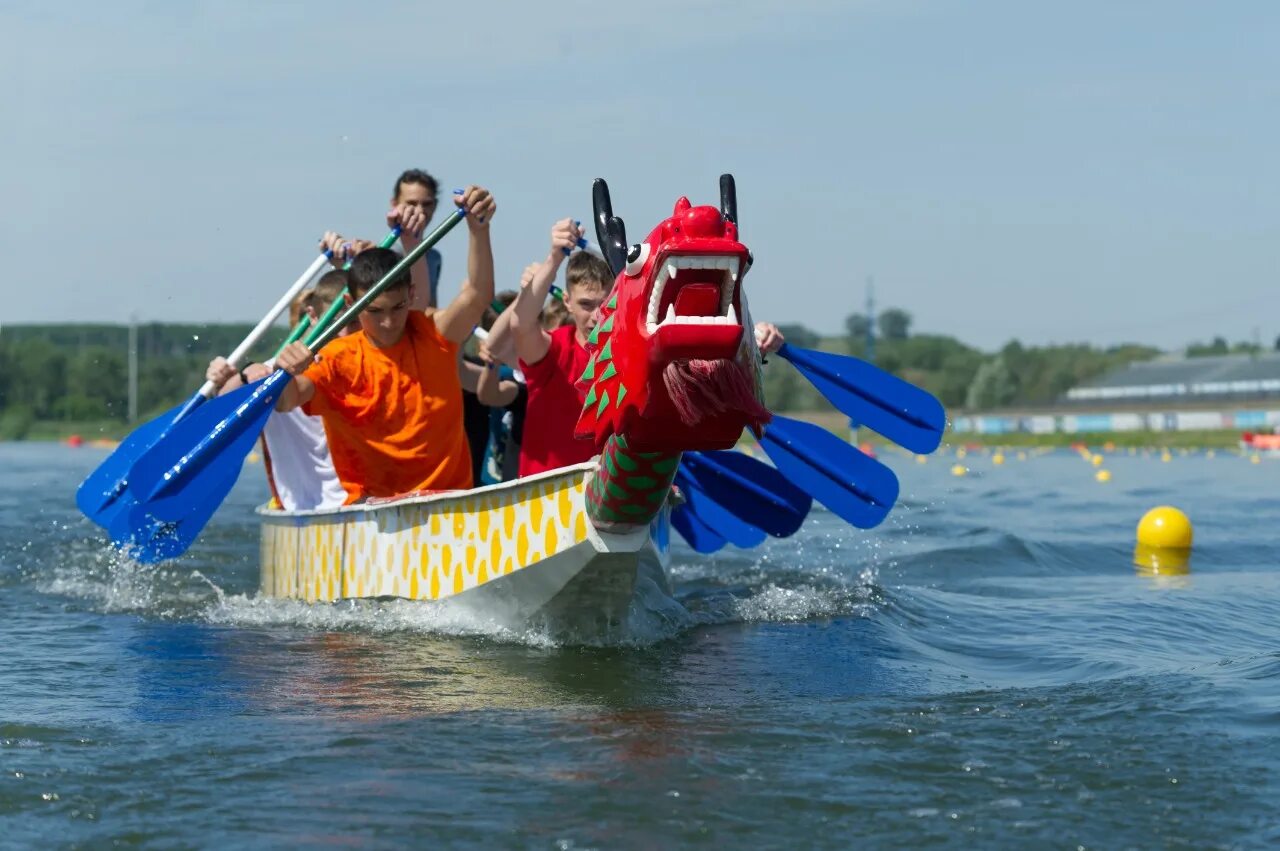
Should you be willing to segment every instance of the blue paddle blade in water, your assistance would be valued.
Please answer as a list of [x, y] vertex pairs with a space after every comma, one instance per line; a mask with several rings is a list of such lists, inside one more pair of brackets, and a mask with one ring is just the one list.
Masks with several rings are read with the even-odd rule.
[[767, 534], [762, 530], [742, 521], [699, 487], [699, 481], [682, 467], [678, 470], [675, 481], [687, 501], [682, 507], [690, 512], [696, 520], [723, 540], [745, 549], [753, 548], [764, 542]]
[[795, 484], [840, 517], [858, 528], [870, 528], [880, 523], [896, 501], [899, 490], [898, 480], [890, 469], [819, 426], [775, 415], [771, 423], [766, 427], [762, 445], [781, 472]]
[[76, 491], [76, 505], [86, 517], [104, 528], [109, 528], [119, 513], [126, 507], [117, 502], [127, 486], [130, 471], [140, 456], [153, 445], [174, 423], [179, 414], [193, 410], [205, 400], [197, 391], [190, 399], [134, 429], [98, 467], [82, 483]]
[[713, 500], [738, 519], [775, 537], [787, 537], [795, 533], [803, 523], [811, 507], [812, 498], [788, 480], [778, 469], [738, 451], [684, 452], [682, 467], [708, 499]]
[[171, 429], [134, 465], [126, 495], [131, 507], [117, 517], [109, 530], [113, 541], [140, 562], [151, 563], [179, 556], [189, 547], [235, 483], [245, 457], [253, 447], [290, 377], [279, 371], [263, 380], [235, 391], [206, 404]]
[[933, 395], [871, 364], [854, 357], [800, 348], [785, 343], [777, 353], [793, 364], [833, 405], [856, 422], [869, 428], [909, 450], [920, 453], [930, 453], [939, 446], [946, 424], [945, 408]]
[[728, 543], [724, 538], [711, 529], [690, 510], [688, 504], [682, 504], [671, 511], [671, 525], [696, 552], [703, 554], [713, 553], [723, 548]]

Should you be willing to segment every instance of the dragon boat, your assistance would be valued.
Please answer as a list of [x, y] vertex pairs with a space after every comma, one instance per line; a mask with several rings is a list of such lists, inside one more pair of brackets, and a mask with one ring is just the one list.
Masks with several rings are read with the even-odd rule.
[[[616, 280], [587, 344], [590, 359], [578, 383], [585, 399], [574, 432], [595, 450], [592, 461], [503, 484], [465, 491], [412, 494], [329, 510], [290, 512], [261, 507], [261, 594], [317, 602], [373, 598], [447, 600], [514, 629], [533, 624], [584, 638], [625, 630], [642, 588], [671, 594], [666, 574], [673, 528], [700, 554], [731, 544], [744, 548], [797, 532], [815, 500], [855, 527], [870, 528], [881, 522], [897, 500], [899, 483], [890, 469], [819, 426], [773, 415], [764, 404], [762, 365], [743, 283], [753, 257], [739, 238], [736, 191], [732, 175], [721, 175], [719, 206], [694, 206], [684, 196], [642, 242], [630, 245], [602, 179], [593, 188], [597, 239]], [[257, 382], [213, 398], [202, 388], [187, 402], [137, 428], [80, 486], [75, 499], [84, 515], [107, 530], [115, 547], [142, 564], [181, 558], [231, 490], [249, 453], [290, 377], [279, 370]], [[778, 351], [840, 411], [914, 453], [933, 452], [945, 429], [945, 411], [934, 396], [856, 358], [783, 345]], [[310, 344], [320, 347], [465, 215], [456, 211]], [[731, 450], [746, 431], [754, 435], [775, 466]], [[245, 351], [287, 301], [283, 299], [238, 348]]]
[[579, 383], [587, 393], [575, 434], [594, 443], [598, 455], [590, 462], [489, 487], [376, 501], [325, 511], [258, 510], [261, 520], [261, 591], [264, 595], [321, 602], [364, 598], [449, 599], [511, 628], [538, 622], [555, 629], [608, 633], [622, 626], [638, 583], [649, 580], [666, 593], [672, 511], [679, 499], [672, 486], [684, 451], [732, 449], [747, 428], [759, 436], [771, 416], [764, 404], [760, 362], [742, 280], [753, 259], [739, 239], [733, 178], [721, 178], [721, 206], [694, 206], [684, 197], [642, 243], [627, 245], [623, 221], [613, 215], [607, 185], [600, 179], [594, 187], [597, 236], [617, 279], [589, 341], [590, 361]]

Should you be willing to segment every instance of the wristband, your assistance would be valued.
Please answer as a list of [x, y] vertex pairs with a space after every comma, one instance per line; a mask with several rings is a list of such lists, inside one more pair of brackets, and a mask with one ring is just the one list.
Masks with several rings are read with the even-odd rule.
[[247, 384], [251, 383], [246, 374], [245, 368], [239, 368], [239, 376], [243, 384], [247, 385]]

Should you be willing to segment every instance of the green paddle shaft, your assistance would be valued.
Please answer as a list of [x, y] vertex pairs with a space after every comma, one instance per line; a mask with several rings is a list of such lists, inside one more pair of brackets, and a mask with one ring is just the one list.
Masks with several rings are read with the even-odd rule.
[[339, 333], [341, 329], [351, 322], [377, 297], [402, 275], [407, 273], [412, 265], [420, 259], [467, 215], [465, 210], [458, 209], [447, 218], [402, 259], [381, 279], [334, 321], [330, 325], [326, 323], [334, 309], [344, 304], [342, 299], [337, 299], [304, 343], [313, 352], [317, 351]]
[[[290, 332], [273, 357], [278, 357], [285, 347], [302, 338], [304, 334], [311, 326], [310, 316], [304, 315]], [[327, 311], [320, 318], [315, 327], [323, 328], [334, 316], [341, 307], [346, 291], [345, 287]], [[399, 237], [401, 229], [397, 228], [390, 231], [378, 245], [382, 248], [390, 248]], [[350, 269], [351, 261], [349, 261], [343, 266], [343, 270]]]

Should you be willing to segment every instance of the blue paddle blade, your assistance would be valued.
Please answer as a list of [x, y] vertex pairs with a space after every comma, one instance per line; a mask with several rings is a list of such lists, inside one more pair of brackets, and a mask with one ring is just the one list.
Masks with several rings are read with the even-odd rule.
[[726, 546], [727, 541], [701, 522], [685, 504], [674, 509], [671, 514], [671, 524], [695, 551], [702, 554], [708, 554], [716, 552]]
[[728, 542], [745, 549], [753, 548], [763, 543], [767, 535], [764, 531], [742, 521], [699, 487], [698, 480], [692, 476], [682, 467], [677, 472], [675, 482], [683, 494], [686, 501], [685, 507], [702, 524]]
[[858, 528], [870, 528], [880, 523], [896, 501], [899, 490], [898, 480], [890, 469], [819, 426], [776, 415], [765, 430], [762, 445], [782, 473], [834, 513]]
[[126, 495], [131, 507], [117, 518], [109, 530], [113, 541], [138, 561], [150, 563], [178, 556], [193, 542], [236, 481], [245, 456], [252, 449], [290, 376], [279, 370], [271, 376], [214, 400], [178, 423], [138, 460], [132, 471]]
[[857, 423], [867, 427], [909, 450], [927, 454], [938, 447], [946, 425], [946, 414], [942, 405], [933, 395], [871, 364], [854, 357], [800, 348], [785, 343], [777, 353], [789, 361], [838, 409]]
[[221, 501], [237, 481], [241, 468], [241, 464], [229, 463], [216, 468], [226, 480], [206, 482], [202, 485], [208, 493], [220, 493], [221, 497], [195, 503], [191, 514], [176, 521], [159, 519], [145, 504], [129, 502], [126, 510], [122, 512], [109, 531], [114, 543], [133, 559], [143, 564], [152, 564], [181, 556], [190, 546], [220, 505]]
[[787, 537], [795, 533], [803, 523], [812, 505], [811, 497], [793, 484], [778, 470], [741, 452], [728, 451], [684, 452], [681, 469], [686, 471], [706, 497], [714, 501], [740, 520], [775, 537]]
[[81, 483], [76, 493], [76, 503], [83, 515], [104, 528], [108, 528], [120, 509], [116, 505], [128, 482], [128, 474], [139, 456], [153, 445], [172, 423], [176, 415], [185, 406], [179, 405], [134, 429], [98, 467]]
[[188, 400], [135, 429], [121, 443], [78, 488], [76, 498], [78, 507], [86, 517], [104, 528], [108, 528], [123, 508], [115, 505], [127, 486], [129, 472], [136, 460], [158, 440], [173, 425], [205, 402], [206, 398], [196, 391]]

